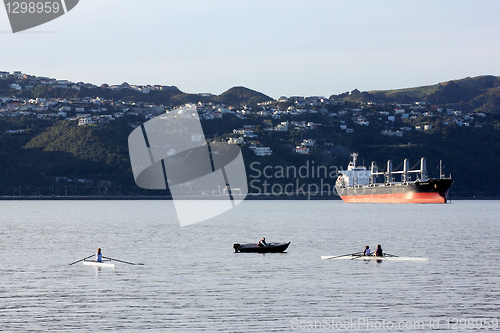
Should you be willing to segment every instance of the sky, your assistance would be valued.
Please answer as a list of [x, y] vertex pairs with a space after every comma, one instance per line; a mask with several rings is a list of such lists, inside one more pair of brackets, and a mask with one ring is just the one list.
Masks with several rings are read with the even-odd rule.
[[384, 0], [211, 0], [81, 0], [75, 8], [57, 19], [23, 32], [12, 34], [5, 8], [0, 8], [0, 71], [21, 71], [27, 74], [100, 84], [146, 84], [175, 85], [184, 92], [220, 94], [234, 86], [244, 86], [275, 98], [282, 96], [328, 96], [358, 89], [362, 91], [406, 88], [434, 84], [450, 80], [481, 75], [500, 75], [500, 1], [496, 0]]

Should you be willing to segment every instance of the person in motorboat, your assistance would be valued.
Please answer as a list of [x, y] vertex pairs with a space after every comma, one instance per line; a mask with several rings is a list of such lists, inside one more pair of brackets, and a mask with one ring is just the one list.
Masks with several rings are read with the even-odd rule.
[[368, 256], [372, 255], [371, 251], [368, 245], [365, 247], [365, 249], [363, 253], [364, 256]]
[[102, 262], [102, 255], [101, 248], [98, 248], [97, 251], [96, 255], [95, 262]]
[[265, 238], [264, 236], [259, 242], [258, 245], [260, 247], [267, 247], [270, 246], [266, 243]]
[[384, 256], [383, 251], [380, 244], [378, 244], [377, 248], [374, 255], [379, 257], [383, 257]]

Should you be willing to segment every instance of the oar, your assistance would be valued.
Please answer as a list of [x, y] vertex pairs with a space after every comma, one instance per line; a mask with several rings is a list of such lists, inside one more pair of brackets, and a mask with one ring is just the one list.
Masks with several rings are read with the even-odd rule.
[[394, 257], [398, 257], [398, 256], [387, 253], [384, 253], [384, 256]]
[[357, 252], [355, 253], [351, 253], [343, 255], [331, 257], [326, 259], [333, 259], [342, 257], [354, 255], [358, 255], [362, 253], [363, 252]]
[[103, 258], [120, 262], [132, 265], [145, 265], [141, 263], [133, 263], [129, 262], [116, 259], [112, 258], [106, 257], [103, 256]]
[[74, 262], [68, 265], [72, 265], [76, 263], [80, 262], [89, 258], [95, 255], [96, 254], [93, 254], [87, 257]]
[[353, 260], [365, 257], [365, 255], [360, 253], [356, 253], [358, 254], [353, 254], [354, 258], [353, 258], [349, 260]]

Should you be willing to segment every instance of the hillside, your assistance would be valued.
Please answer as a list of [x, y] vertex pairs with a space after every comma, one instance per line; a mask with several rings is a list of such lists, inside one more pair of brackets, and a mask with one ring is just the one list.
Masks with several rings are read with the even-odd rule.
[[244, 87], [233, 87], [220, 95], [204, 94], [186, 93], [182, 91], [175, 86], [162, 86], [160, 90], [150, 90], [143, 92], [133, 89], [126, 83], [121, 84], [124, 87], [117, 90], [112, 90], [108, 85], [104, 84], [99, 87], [74, 89], [66, 88], [54, 87], [50, 85], [40, 85], [36, 86], [31, 89], [24, 89], [17, 91], [10, 88], [10, 84], [24, 81], [12, 78], [8, 79], [0, 80], [0, 97], [7, 96], [14, 96], [22, 98], [52, 98], [79, 99], [87, 97], [93, 98], [99, 97], [104, 99], [152, 103], [159, 104], [167, 106], [201, 102], [206, 103], [221, 103], [233, 106], [253, 106], [261, 102], [272, 101], [272, 98], [261, 93]]
[[214, 100], [227, 105], [235, 106], [250, 105], [254, 105], [258, 103], [272, 101], [272, 98], [261, 93], [244, 87], [233, 87], [215, 98]]
[[[140, 196], [166, 193], [141, 189], [135, 185], [128, 155], [128, 137], [132, 130], [149, 119], [186, 102], [206, 103], [198, 110], [206, 139], [237, 143], [241, 145], [250, 184], [269, 182], [281, 186], [297, 181], [307, 184], [334, 184], [336, 175], [288, 178], [273, 172], [265, 174], [253, 166], [259, 165], [262, 170], [303, 168], [308, 164], [341, 170], [348, 165], [350, 152], [359, 152], [361, 161], [367, 165], [373, 160], [381, 167], [391, 158], [396, 169], [401, 167], [403, 159], [409, 158], [413, 166], [423, 155], [427, 158], [430, 177], [437, 177], [439, 161], [443, 160], [446, 174], [452, 174], [455, 181], [452, 190], [452, 197], [500, 197], [500, 180], [494, 171], [500, 168], [500, 79], [494, 75], [456, 80], [435, 85], [406, 89], [364, 92], [355, 91], [327, 99], [316, 97], [296, 97], [275, 102], [268, 96], [244, 87], [234, 87], [219, 95], [185, 93], [174, 87], [130, 86], [125, 83], [119, 86], [91, 87], [84, 83], [64, 88], [65, 82], [47, 84], [38, 79], [15, 78], [11, 76], [0, 80], [0, 195], [13, 196], [109, 195]], [[272, 155], [258, 156], [255, 148], [260, 148]], [[259, 187], [248, 185], [252, 193], [259, 192]], [[255, 107], [256, 103], [271, 101], [269, 105]], [[29, 89], [29, 82], [40, 84]], [[219, 103], [230, 107], [221, 110]]]
[[[467, 197], [478, 196], [500, 196], [500, 181], [494, 171], [500, 167], [500, 131], [497, 126], [486, 125], [479, 128], [451, 126], [438, 128], [428, 133], [420, 131], [409, 132], [405, 138], [389, 137], [380, 134], [377, 127], [355, 126], [355, 134], [346, 134], [332, 126], [323, 126], [311, 131], [292, 131], [288, 133], [272, 132], [258, 132], [261, 144], [272, 148], [273, 156], [258, 157], [246, 146], [242, 146], [249, 182], [256, 179], [255, 167], [249, 168], [254, 163], [263, 167], [294, 166], [298, 168], [307, 164], [346, 167], [349, 161], [349, 154], [354, 151], [360, 152], [360, 159], [368, 163], [373, 160], [383, 167], [387, 159], [393, 160], [395, 169], [400, 168], [404, 158], [409, 158], [413, 166], [423, 156], [427, 157], [430, 176], [437, 177], [439, 160], [443, 160], [446, 174], [452, 174], [456, 182], [452, 189], [453, 196]], [[21, 192], [25, 195], [59, 195], [65, 191], [71, 194], [83, 195], [100, 193], [99, 181], [113, 182], [107, 190], [108, 195], [150, 194], [155, 192], [141, 190], [135, 186], [129, 162], [127, 140], [132, 129], [126, 120], [117, 120], [109, 124], [79, 126], [73, 121], [56, 121], [49, 125], [41, 120], [39, 126], [24, 134], [14, 135], [0, 134], [0, 195], [17, 195]], [[234, 117], [201, 122], [208, 138], [230, 132], [248, 122]], [[293, 154], [293, 149], [304, 136], [315, 140], [322, 145], [320, 149], [316, 149], [309, 155]], [[260, 179], [275, 183], [285, 183], [292, 180], [279, 177], [275, 179]], [[326, 122], [327, 116], [314, 115], [316, 121]], [[5, 120], [0, 119], [0, 127], [6, 127]], [[325, 142], [335, 142], [334, 146], [325, 146]], [[56, 181], [57, 176], [68, 180]], [[314, 182], [318, 179], [302, 180]], [[334, 182], [333, 177], [326, 182]]]
[[332, 95], [331, 98], [339, 98], [345, 101], [352, 102], [373, 102], [396, 103], [403, 103], [410, 104], [416, 102], [425, 102], [442, 106], [459, 108], [465, 111], [474, 111], [489, 112], [500, 114], [500, 77], [494, 76], [480, 76], [472, 78], [466, 78], [459, 80], [455, 80], [428, 86], [393, 90], [383, 90], [362, 92], [355, 90], [348, 95]]
[[127, 139], [130, 131], [128, 126], [123, 123], [112, 123], [105, 127], [101, 126], [77, 126], [75, 122], [62, 121], [56, 123], [51, 127], [30, 139], [21, 149], [20, 157], [28, 167], [37, 170], [53, 177], [86, 178], [100, 180], [112, 180], [117, 183], [129, 185], [133, 184], [128, 155]]

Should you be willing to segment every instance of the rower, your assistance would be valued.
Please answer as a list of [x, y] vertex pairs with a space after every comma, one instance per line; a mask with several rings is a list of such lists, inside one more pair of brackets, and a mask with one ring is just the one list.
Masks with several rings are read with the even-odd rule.
[[258, 246], [261, 247], [267, 247], [268, 245], [265, 240], [265, 237], [264, 237], [259, 241]]
[[102, 262], [102, 257], [101, 248], [98, 248], [97, 251], [96, 255], [95, 262]]
[[368, 245], [365, 247], [365, 249], [363, 253], [364, 256], [368, 256], [372, 255], [371, 252], [371, 251]]
[[380, 244], [378, 244], [376, 251], [374, 255], [379, 257], [383, 257], [384, 256], [383, 251]]

